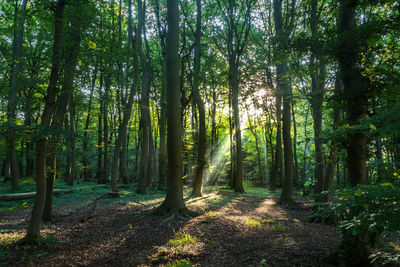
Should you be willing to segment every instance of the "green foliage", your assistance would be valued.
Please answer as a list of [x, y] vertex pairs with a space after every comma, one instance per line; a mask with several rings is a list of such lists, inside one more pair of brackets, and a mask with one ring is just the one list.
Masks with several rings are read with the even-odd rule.
[[340, 257], [351, 263], [358, 263], [367, 255], [359, 255], [367, 252], [369, 247], [374, 247], [384, 232], [397, 231], [400, 227], [400, 187], [392, 183], [387, 182], [376, 185], [359, 185], [355, 187], [350, 187], [336, 191], [337, 196], [331, 205], [326, 205], [325, 209], [320, 208], [316, 211], [319, 213], [327, 212], [327, 214], [334, 214], [338, 220], [338, 227], [343, 236], [338, 253]]
[[167, 267], [190, 267], [194, 266], [192, 265], [190, 260], [186, 259], [182, 260], [178, 260], [175, 262], [171, 264], [168, 264]]
[[247, 220], [245, 224], [246, 226], [246, 228], [251, 229], [257, 228], [261, 226], [261, 222], [256, 220], [250, 219], [248, 220]]
[[168, 241], [168, 245], [169, 245], [172, 247], [182, 247], [195, 243], [197, 239], [196, 237], [190, 235], [183, 232], [179, 232], [175, 234], [175, 238]]
[[279, 223], [277, 224], [276, 224], [272, 226], [271, 226], [270, 230], [276, 232], [282, 233], [288, 231], [289, 229], [290, 228], [280, 223]]

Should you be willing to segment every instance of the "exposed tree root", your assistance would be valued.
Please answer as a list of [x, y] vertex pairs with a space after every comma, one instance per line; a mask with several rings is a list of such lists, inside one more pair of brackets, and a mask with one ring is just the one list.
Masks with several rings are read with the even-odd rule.
[[162, 225], [176, 218], [177, 219], [193, 218], [199, 214], [186, 208], [185, 204], [184, 206], [179, 208], [177, 207], [169, 207], [163, 202], [160, 206], [153, 211], [153, 214], [163, 216], [164, 219], [159, 223]]

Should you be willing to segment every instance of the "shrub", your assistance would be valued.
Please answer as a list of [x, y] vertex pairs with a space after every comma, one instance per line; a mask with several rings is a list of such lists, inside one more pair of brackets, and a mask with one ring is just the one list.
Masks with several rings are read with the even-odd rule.
[[337, 256], [349, 264], [359, 264], [365, 262], [370, 253], [370, 248], [374, 247], [382, 233], [386, 231], [397, 231], [400, 227], [400, 188], [391, 183], [384, 183], [377, 185], [359, 185], [355, 187], [347, 188], [336, 191], [337, 198], [333, 201], [332, 205], [325, 206], [330, 209], [338, 216], [338, 230], [342, 233], [342, 237]]

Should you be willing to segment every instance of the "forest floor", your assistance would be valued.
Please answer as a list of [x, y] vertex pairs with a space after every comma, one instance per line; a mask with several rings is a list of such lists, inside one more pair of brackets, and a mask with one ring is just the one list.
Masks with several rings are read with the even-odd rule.
[[287, 209], [276, 204], [278, 191], [270, 192], [263, 188], [246, 187], [247, 194], [236, 194], [220, 187], [206, 187], [204, 197], [187, 199], [188, 208], [202, 214], [194, 218], [185, 220], [176, 220], [160, 225], [163, 218], [147, 214], [150, 210], [161, 203], [164, 197], [162, 193], [156, 192], [140, 196], [129, 190], [123, 190], [120, 198], [100, 199], [95, 214], [88, 218], [95, 199], [107, 191], [106, 189], [86, 190], [82, 192], [55, 196], [55, 221], [42, 227], [43, 240], [39, 246], [20, 247], [17, 241], [23, 237], [28, 223], [32, 201], [23, 201], [15, 207], [0, 207], [0, 261], [0, 265], [9, 266], [23, 265], [42, 266], [188, 266], [195, 266], [329, 266], [321, 260], [334, 251], [338, 244], [339, 236], [334, 226], [312, 223], [308, 221], [311, 210], [308, 200], [297, 195], [295, 199], [298, 205]]

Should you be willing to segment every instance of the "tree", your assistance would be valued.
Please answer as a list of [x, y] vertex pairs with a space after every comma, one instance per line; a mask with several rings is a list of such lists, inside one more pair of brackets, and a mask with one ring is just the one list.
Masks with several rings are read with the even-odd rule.
[[218, 8], [222, 14], [225, 25], [224, 41], [225, 41], [224, 48], [220, 47], [219, 50], [227, 60], [229, 65], [229, 87], [230, 87], [234, 121], [235, 141], [235, 145], [233, 149], [233, 159], [230, 160], [234, 167], [234, 171], [233, 186], [236, 192], [244, 192], [243, 183], [242, 141], [241, 134], [241, 126], [239, 108], [239, 87], [240, 83], [239, 72], [239, 68], [244, 49], [247, 43], [251, 24], [251, 9], [254, 3], [252, 0], [241, 1], [238, 3], [234, 0], [229, 0], [225, 1], [221, 0], [217, 0]]
[[179, 30], [179, 15], [178, 0], [167, 0], [167, 16], [168, 28], [166, 53], [167, 101], [167, 128], [168, 169], [167, 184], [167, 195], [163, 202], [157, 209], [155, 213], [163, 215], [169, 214], [170, 218], [191, 215], [185, 204], [183, 198], [182, 165], [182, 145], [180, 111], [179, 63], [178, 52]]
[[138, 63], [138, 43], [139, 45], [138, 39], [140, 36], [138, 32], [135, 33], [135, 36], [133, 36], [133, 32], [131, 18], [131, 0], [129, 0], [129, 24], [128, 28], [129, 40], [132, 40], [132, 48], [134, 73], [134, 77], [128, 99], [128, 101], [123, 108], [123, 121], [119, 127], [118, 136], [115, 142], [114, 149], [111, 174], [110, 191], [114, 193], [118, 191], [117, 188], [118, 162], [120, 157], [121, 147], [124, 136], [126, 136], [127, 128], [130, 118], [135, 95], [137, 90], [139, 72]]
[[277, 43], [275, 55], [277, 63], [276, 64], [277, 87], [279, 92], [283, 99], [282, 120], [282, 128], [284, 151], [284, 175], [282, 183], [282, 192], [279, 201], [282, 204], [289, 204], [292, 200], [293, 172], [293, 152], [291, 136], [291, 116], [290, 112], [291, 106], [291, 86], [288, 77], [288, 68], [286, 52], [283, 48], [287, 45], [288, 39], [294, 27], [295, 11], [296, 1], [292, 0], [290, 7], [286, 8], [290, 10], [290, 14], [285, 14], [290, 17], [284, 21], [282, 14], [282, 0], [274, 0], [273, 4], [274, 12], [275, 31]]
[[[27, 0], [23, 0], [21, 6], [20, 12], [18, 6], [18, 0], [15, 1], [14, 22], [13, 51], [12, 53], [13, 57], [11, 69], [12, 69], [12, 76], [8, 96], [7, 120], [10, 124], [7, 136], [7, 158], [9, 162], [11, 171], [11, 191], [19, 190], [19, 184], [18, 180], [20, 175], [18, 168], [16, 154], [16, 134], [15, 130], [17, 99], [17, 92], [22, 84], [21, 82], [22, 74], [22, 56], [23, 40], [25, 17], [27, 2]], [[19, 20], [18, 17], [18, 12], [19, 14]]]
[[203, 175], [204, 169], [206, 162], [205, 156], [206, 152], [206, 130], [205, 113], [205, 109], [204, 104], [199, 91], [200, 62], [201, 50], [202, 22], [201, 21], [202, 14], [201, 9], [201, 0], [196, 0], [197, 11], [196, 18], [195, 45], [194, 46], [195, 53], [194, 64], [194, 68], [193, 91], [194, 99], [197, 107], [199, 111], [199, 120], [198, 143], [198, 149], [197, 166], [194, 180], [193, 187], [192, 196], [202, 196], [202, 189]]
[[54, 12], [54, 34], [53, 53], [51, 73], [48, 87], [47, 89], [45, 106], [42, 114], [40, 127], [42, 132], [36, 146], [36, 193], [35, 200], [30, 221], [25, 238], [28, 241], [37, 239], [40, 235], [40, 228], [44, 206], [46, 191], [46, 141], [45, 130], [50, 126], [55, 107], [55, 102], [57, 91], [57, 84], [59, 77], [59, 72], [61, 60], [63, 23], [63, 16], [66, 0], [58, 0]]

